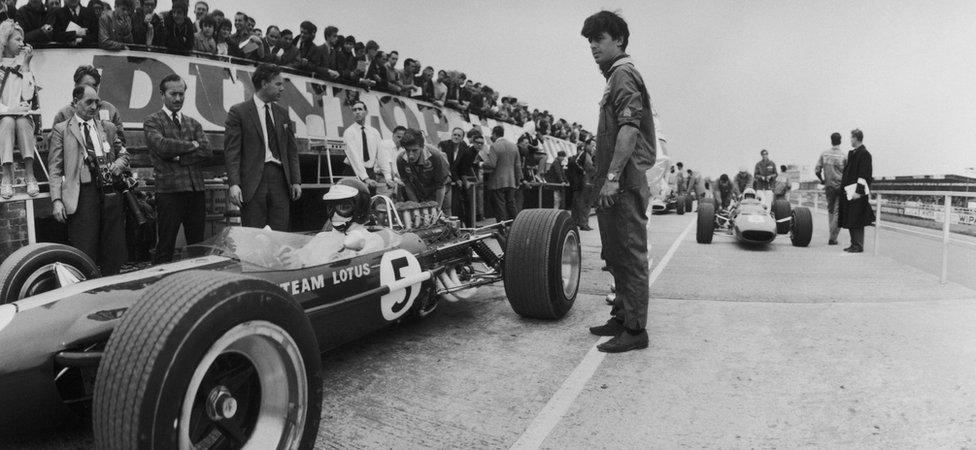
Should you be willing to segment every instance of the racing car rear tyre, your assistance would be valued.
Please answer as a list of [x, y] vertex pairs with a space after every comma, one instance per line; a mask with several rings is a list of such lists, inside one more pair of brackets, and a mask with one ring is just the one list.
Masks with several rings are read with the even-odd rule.
[[793, 245], [799, 247], [805, 247], [811, 242], [813, 225], [812, 216], [809, 209], [805, 207], [798, 207], [793, 210], [793, 216], [791, 234], [791, 240]]
[[790, 221], [779, 221], [782, 219], [791, 217], [792, 208], [788, 200], [782, 199], [778, 199], [773, 202], [772, 206], [774, 217], [777, 222], [776, 224], [777, 234], [786, 234], [790, 232], [792, 227]]
[[678, 195], [676, 201], [676, 207], [675, 207], [677, 215], [683, 215], [685, 212], [685, 196], [681, 195]]
[[97, 449], [192, 448], [204, 444], [225, 448], [312, 448], [319, 425], [322, 393], [320, 354], [313, 331], [301, 307], [278, 287], [268, 282], [235, 274], [207, 271], [189, 271], [170, 276], [154, 284], [125, 314], [110, 338], [96, 377], [92, 422]]
[[49, 243], [37, 243], [20, 248], [8, 256], [0, 266], [0, 305], [62, 287], [58, 274], [59, 268], [74, 281], [98, 278], [100, 274], [99, 268], [85, 253], [73, 247], [61, 244]]
[[686, 212], [692, 212], [694, 209], [694, 198], [692, 195], [688, 195], [686, 196], [685, 197], [685, 204], [684, 204]]
[[707, 244], [711, 243], [714, 235], [715, 223], [715, 213], [714, 204], [711, 202], [700, 202], [697, 217], [697, 226], [696, 239], [699, 244]]
[[581, 255], [579, 235], [567, 211], [552, 209], [527, 209], [519, 213], [511, 227], [505, 251], [503, 275], [505, 289], [510, 305], [518, 315], [529, 318], [552, 320], [562, 318], [572, 307], [578, 292], [581, 270]]

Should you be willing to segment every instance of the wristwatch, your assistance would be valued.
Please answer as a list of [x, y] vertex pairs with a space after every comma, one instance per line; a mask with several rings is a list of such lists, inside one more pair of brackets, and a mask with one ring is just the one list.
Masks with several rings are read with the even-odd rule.
[[612, 182], [618, 182], [619, 180], [618, 175], [614, 173], [609, 173], [607, 176], [607, 181]]

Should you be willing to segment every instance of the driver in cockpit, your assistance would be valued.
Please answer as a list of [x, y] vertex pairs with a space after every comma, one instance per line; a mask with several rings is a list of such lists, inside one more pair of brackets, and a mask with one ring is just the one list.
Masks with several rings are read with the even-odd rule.
[[750, 187], [745, 189], [742, 195], [742, 199], [740, 203], [744, 205], [747, 204], [761, 204], [761, 201], [757, 197], [756, 190]]
[[335, 260], [377, 251], [386, 247], [383, 237], [369, 231], [364, 225], [367, 219], [370, 197], [368, 187], [359, 180], [348, 178], [337, 182], [324, 196], [328, 218], [323, 231], [315, 235], [312, 240], [290, 255], [292, 265], [303, 267], [322, 264]]

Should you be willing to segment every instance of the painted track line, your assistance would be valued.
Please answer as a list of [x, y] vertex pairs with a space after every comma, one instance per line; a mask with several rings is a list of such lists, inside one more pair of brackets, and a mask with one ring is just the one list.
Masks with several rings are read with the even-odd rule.
[[[511, 448], [520, 450], [539, 449], [545, 440], [566, 414], [601, 364], [607, 354], [597, 350], [596, 346], [608, 340], [608, 336], [599, 339], [587, 353], [582, 360], [533, 420]], [[648, 283], [650, 287], [661, 274], [696, 222], [694, 218], [677, 238], [649, 276]]]

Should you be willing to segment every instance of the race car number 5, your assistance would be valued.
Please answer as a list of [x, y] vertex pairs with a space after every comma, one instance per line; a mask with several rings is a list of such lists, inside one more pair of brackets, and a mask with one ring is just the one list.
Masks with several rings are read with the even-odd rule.
[[[380, 281], [382, 285], [388, 286], [399, 280], [421, 273], [422, 269], [419, 262], [413, 254], [406, 250], [396, 249], [383, 254], [380, 265]], [[409, 310], [420, 291], [421, 282], [398, 290], [394, 290], [381, 297], [380, 305], [382, 314], [385, 320], [390, 321], [398, 319]]]

